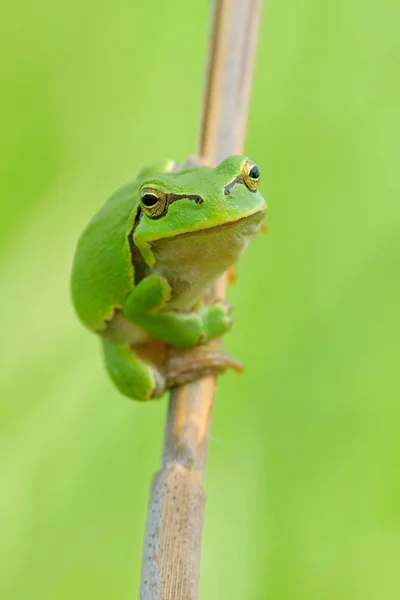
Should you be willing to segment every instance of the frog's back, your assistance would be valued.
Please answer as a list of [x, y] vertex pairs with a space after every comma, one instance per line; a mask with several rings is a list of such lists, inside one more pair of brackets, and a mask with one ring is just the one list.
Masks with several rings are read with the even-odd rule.
[[117, 190], [105, 203], [93, 217], [80, 236], [75, 254], [72, 272], [71, 289], [73, 303], [80, 319], [88, 327], [94, 329], [102, 329], [105, 320], [111, 319], [115, 310], [122, 307], [127, 296], [134, 286], [134, 271], [129, 240], [129, 236], [134, 226], [135, 219], [138, 209], [138, 190], [139, 184], [137, 180]]

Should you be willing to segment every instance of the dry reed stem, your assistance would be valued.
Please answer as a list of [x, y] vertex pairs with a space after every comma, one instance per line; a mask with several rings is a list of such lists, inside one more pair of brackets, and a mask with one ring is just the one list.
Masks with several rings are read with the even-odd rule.
[[[215, 391], [215, 377], [208, 377], [175, 389], [171, 393], [165, 430], [161, 469], [154, 477], [151, 490], [145, 541], [140, 600], [198, 600], [198, 591], [201, 545], [205, 499], [203, 483], [211, 417]], [[215, 165], [229, 155], [243, 153], [258, 29], [262, 0], [215, 0], [209, 48], [209, 54], [198, 155]], [[212, 298], [224, 298], [227, 277], [223, 275], [206, 295]]]

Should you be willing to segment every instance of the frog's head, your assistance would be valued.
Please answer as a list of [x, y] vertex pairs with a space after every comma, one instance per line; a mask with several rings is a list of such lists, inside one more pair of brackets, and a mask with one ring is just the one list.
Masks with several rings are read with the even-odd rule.
[[261, 170], [245, 156], [231, 156], [219, 164], [216, 168], [206, 167], [195, 167], [176, 172], [163, 173], [143, 179], [140, 186], [140, 219], [137, 223], [134, 233], [134, 240], [148, 264], [153, 264], [155, 260], [152, 250], [154, 243], [169, 238], [175, 238], [182, 235], [199, 234], [209, 230], [219, 230], [233, 224], [237, 230], [241, 222], [252, 221], [252, 228], [247, 227], [247, 236], [257, 231], [268, 206], [258, 190]]

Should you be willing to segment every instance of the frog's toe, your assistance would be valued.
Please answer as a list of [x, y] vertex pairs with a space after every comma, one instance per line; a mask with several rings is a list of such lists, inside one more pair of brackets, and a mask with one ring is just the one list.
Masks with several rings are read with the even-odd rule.
[[169, 388], [184, 384], [211, 375], [217, 375], [222, 373], [228, 369], [232, 369], [238, 373], [243, 373], [243, 366], [241, 362], [227, 353], [220, 345], [218, 341], [214, 340], [205, 344], [183, 349], [171, 348], [169, 356], [166, 365], [166, 386]]
[[204, 333], [202, 341], [207, 341], [222, 335], [230, 329], [232, 325], [232, 319], [231, 312], [232, 308], [230, 303], [227, 300], [223, 299], [215, 302], [205, 308], [203, 315]]
[[233, 264], [227, 271], [227, 280], [229, 284], [233, 284], [236, 283], [237, 277], [237, 268], [236, 264]]

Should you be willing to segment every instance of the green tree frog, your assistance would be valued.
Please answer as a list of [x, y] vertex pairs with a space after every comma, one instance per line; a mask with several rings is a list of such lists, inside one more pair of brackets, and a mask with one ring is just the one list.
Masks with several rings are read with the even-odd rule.
[[230, 308], [223, 299], [206, 304], [203, 299], [206, 288], [239, 259], [251, 239], [260, 229], [266, 210], [266, 202], [258, 190], [260, 170], [252, 161], [243, 156], [230, 156], [216, 167], [196, 166], [177, 170], [173, 162], [141, 170], [136, 180], [117, 190], [93, 217], [79, 238], [73, 264], [71, 287], [73, 304], [82, 323], [101, 336], [107, 371], [119, 390], [128, 397], [141, 400], [159, 397], [167, 389], [212, 373], [221, 372], [238, 364], [225, 353], [214, 349], [207, 342], [224, 334], [231, 325]]

